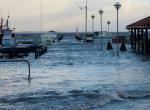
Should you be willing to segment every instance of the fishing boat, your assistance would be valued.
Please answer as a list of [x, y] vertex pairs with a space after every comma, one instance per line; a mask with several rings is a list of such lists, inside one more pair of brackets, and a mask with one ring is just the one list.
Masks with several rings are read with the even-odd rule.
[[11, 46], [9, 47], [14, 46], [16, 46], [15, 37], [14, 39], [15, 36], [14, 31], [9, 28], [9, 15], [6, 21], [5, 25], [3, 25], [3, 19], [1, 19], [1, 26], [0, 27], [1, 27], [0, 31], [1, 35], [1, 42], [2, 44], [0, 45], [5, 46]]
[[0, 30], [0, 58], [3, 58], [3, 56], [8, 56], [10, 58], [17, 57], [22, 58], [22, 57], [27, 55], [31, 52], [36, 52], [34, 51], [41, 47], [39, 47], [33, 44], [31, 44], [25, 43], [27, 44], [21, 43], [21, 44], [16, 42], [15, 29], [15, 28], [12, 30], [10, 29], [8, 21], [9, 17], [9, 15], [7, 21], [6, 19], [6, 23], [7, 24], [3, 25], [3, 19], [1, 19]]

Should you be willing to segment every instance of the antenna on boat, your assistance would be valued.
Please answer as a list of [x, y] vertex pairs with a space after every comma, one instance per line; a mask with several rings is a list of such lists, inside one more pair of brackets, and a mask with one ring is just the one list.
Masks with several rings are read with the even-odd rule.
[[10, 16], [8, 11], [8, 13], [7, 20], [5, 26], [6, 24], [7, 30], [9, 27], [9, 20]]

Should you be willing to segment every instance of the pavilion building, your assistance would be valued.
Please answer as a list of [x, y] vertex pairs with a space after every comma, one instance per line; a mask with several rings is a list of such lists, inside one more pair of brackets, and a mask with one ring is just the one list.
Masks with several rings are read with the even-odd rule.
[[130, 38], [131, 48], [135, 51], [141, 53], [146, 54], [150, 53], [150, 37], [149, 39], [150, 35], [149, 37], [150, 22], [150, 16], [148, 17], [147, 17], [143, 19], [133, 23], [125, 27], [131, 32]]

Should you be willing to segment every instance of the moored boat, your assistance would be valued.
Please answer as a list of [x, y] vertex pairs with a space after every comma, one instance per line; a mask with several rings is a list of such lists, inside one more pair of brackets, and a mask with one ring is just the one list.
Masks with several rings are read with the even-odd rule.
[[15, 35], [15, 32], [14, 34], [15, 29], [14, 31], [9, 28], [9, 15], [8, 17], [5, 25], [3, 25], [3, 19], [1, 19], [1, 24], [0, 29], [1, 27], [0, 31], [1, 35], [1, 45], [4, 46], [16, 46], [15, 37], [14, 39]]
[[52, 38], [53, 42], [56, 42], [57, 40], [57, 33], [54, 31], [52, 30], [48, 32], [48, 35]]
[[54, 31], [49, 31], [49, 32], [41, 35], [40, 38], [42, 44], [47, 44], [48, 45], [57, 41], [57, 33]]

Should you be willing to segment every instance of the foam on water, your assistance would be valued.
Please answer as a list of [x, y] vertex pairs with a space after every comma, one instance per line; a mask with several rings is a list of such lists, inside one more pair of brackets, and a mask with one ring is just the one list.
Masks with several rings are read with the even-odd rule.
[[[15, 109], [24, 109], [24, 107], [23, 105], [27, 105], [25, 109], [31, 109], [35, 108], [35, 105], [40, 110], [41, 108], [44, 109], [50, 108], [54, 110], [59, 110], [57, 109], [65, 110], [63, 109], [76, 110], [85, 110], [89, 109], [90, 110], [95, 108], [100, 107], [113, 102], [114, 101], [125, 102], [132, 99], [144, 98], [145, 97], [150, 99], [150, 91], [148, 90], [137, 90], [131, 91], [133, 90], [127, 91], [105, 91], [97, 90], [89, 91], [85, 90], [85, 91], [78, 90], [74, 90], [72, 91], [68, 91], [70, 92], [66, 94], [60, 93], [55, 92], [57, 91], [42, 91], [30, 93], [25, 93], [8, 96], [2, 97], [0, 99], [0, 104], [3, 105], [12, 105], [11, 107]], [[3, 108], [3, 106], [0, 107]], [[4, 107], [5, 109], [5, 106]], [[62, 108], [59, 108], [60, 107]]]

